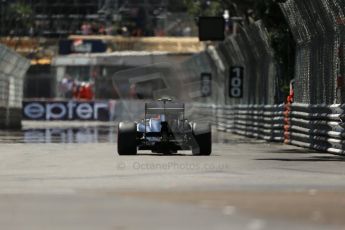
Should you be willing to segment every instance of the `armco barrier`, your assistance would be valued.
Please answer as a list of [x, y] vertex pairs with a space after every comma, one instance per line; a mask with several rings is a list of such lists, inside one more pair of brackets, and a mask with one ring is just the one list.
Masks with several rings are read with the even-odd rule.
[[345, 154], [345, 105], [336, 104], [334, 105], [313, 105], [297, 103], [282, 105], [221, 105], [217, 106], [213, 105], [194, 105], [194, 112], [196, 109], [198, 120], [207, 120], [213, 123], [219, 131], [234, 133], [240, 135], [262, 139], [269, 141], [276, 141], [311, 149], [336, 154]]
[[244, 136], [258, 138], [270, 141], [276, 141], [283, 142], [284, 138], [284, 105], [236, 105], [232, 106], [226, 105], [222, 106], [206, 105], [196, 105], [195, 107], [199, 109], [198, 114], [199, 118], [201, 117], [205, 120], [207, 119], [215, 125], [219, 131], [230, 132]]
[[321, 151], [325, 151], [336, 154], [345, 154], [345, 143], [343, 139], [345, 132], [344, 126], [341, 119], [344, 117], [345, 109], [344, 105], [313, 105], [294, 103], [285, 107], [285, 129], [284, 136], [285, 138], [284, 143], [309, 148]]
[[269, 141], [279, 141], [288, 144], [335, 154], [345, 154], [345, 105], [336, 104], [334, 105], [313, 105], [297, 103], [282, 105], [221, 105], [217, 106], [213, 105], [204, 105], [198, 104], [193, 106], [198, 118], [212, 122], [219, 131], [235, 133], [235, 134], [262, 139]]
[[269, 141], [283, 141], [284, 111], [284, 105], [238, 105], [233, 108], [234, 112], [233, 117], [234, 122], [233, 127], [233, 132], [241, 135], [263, 139]]

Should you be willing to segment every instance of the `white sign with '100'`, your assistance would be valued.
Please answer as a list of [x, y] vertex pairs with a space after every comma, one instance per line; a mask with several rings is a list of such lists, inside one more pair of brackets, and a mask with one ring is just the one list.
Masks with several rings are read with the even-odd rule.
[[233, 66], [235, 67], [231, 67], [230, 73], [229, 86], [229, 97], [236, 98], [242, 98], [243, 94], [243, 78], [244, 68], [240, 66]]

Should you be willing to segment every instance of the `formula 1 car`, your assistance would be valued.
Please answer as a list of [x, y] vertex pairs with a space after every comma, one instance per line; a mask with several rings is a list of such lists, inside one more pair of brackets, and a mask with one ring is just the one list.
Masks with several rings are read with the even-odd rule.
[[157, 100], [157, 102], [145, 103], [145, 119], [138, 123], [134, 122], [120, 122], [118, 126], [118, 155], [133, 155], [137, 154], [137, 150], [150, 150], [154, 153], [169, 154], [175, 153], [179, 150], [192, 150], [192, 155], [210, 155], [212, 150], [211, 131], [211, 125], [193, 122], [189, 122], [185, 117], [185, 105], [182, 103], [176, 103], [167, 98]]

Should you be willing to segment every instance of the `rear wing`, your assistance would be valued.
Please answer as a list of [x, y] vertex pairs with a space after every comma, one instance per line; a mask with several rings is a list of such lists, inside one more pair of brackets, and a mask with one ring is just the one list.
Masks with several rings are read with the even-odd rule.
[[161, 102], [153, 102], [149, 103], [146, 103], [145, 106], [145, 113], [148, 114], [175, 114], [184, 113], [185, 109], [185, 107], [184, 103], [177, 103], [169, 102], [165, 103]]

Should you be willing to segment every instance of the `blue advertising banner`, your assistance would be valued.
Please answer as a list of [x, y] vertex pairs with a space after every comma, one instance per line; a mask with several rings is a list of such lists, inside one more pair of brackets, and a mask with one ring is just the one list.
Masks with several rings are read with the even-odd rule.
[[75, 100], [67, 101], [44, 101], [42, 100], [32, 101], [24, 100], [23, 105], [22, 115], [24, 120], [59, 120], [64, 121], [71, 120], [82, 120], [107, 121], [112, 120], [112, 113], [114, 110], [114, 106], [115, 104], [110, 101], [73, 101]]

